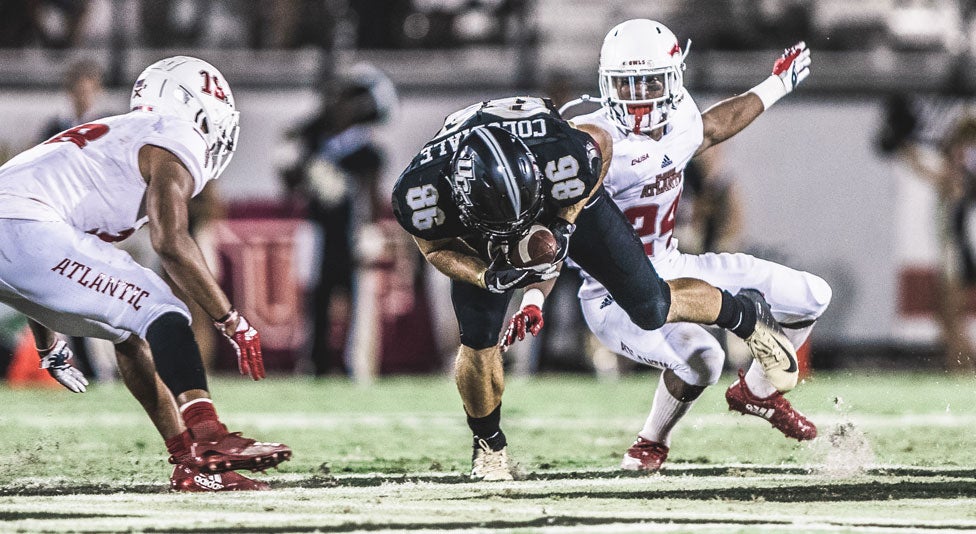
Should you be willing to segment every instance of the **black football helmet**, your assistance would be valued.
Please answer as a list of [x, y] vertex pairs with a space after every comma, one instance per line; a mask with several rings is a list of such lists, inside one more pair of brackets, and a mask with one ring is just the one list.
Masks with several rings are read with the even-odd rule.
[[541, 213], [543, 205], [542, 198], [542, 177], [534, 156], [522, 140], [500, 127], [488, 126], [474, 129], [463, 138], [451, 163], [449, 180], [453, 191], [453, 198], [459, 210], [462, 223], [470, 229], [479, 231], [493, 238], [504, 238], [521, 237]]

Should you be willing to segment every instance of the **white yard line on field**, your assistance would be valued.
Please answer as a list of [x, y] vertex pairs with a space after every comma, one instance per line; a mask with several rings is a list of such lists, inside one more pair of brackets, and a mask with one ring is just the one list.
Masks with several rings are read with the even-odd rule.
[[[400, 426], [408, 428], [427, 429], [438, 426], [453, 427], [464, 423], [461, 414], [411, 415], [390, 413], [385, 415], [344, 413], [328, 414], [289, 413], [255, 413], [241, 414], [229, 413], [223, 417], [229, 424], [241, 424], [261, 428], [366, 428]], [[884, 427], [935, 427], [939, 428], [976, 427], [976, 414], [941, 413], [887, 415], [871, 414], [808, 414], [819, 426], [851, 422], [861, 428]], [[135, 413], [115, 414], [99, 413], [89, 414], [75, 412], [39, 415], [34, 413], [5, 413], [0, 416], [0, 427], [18, 426], [42, 428], [61, 427], [87, 427], [98, 426], [115, 427], [136, 426], [147, 423], [146, 416]], [[506, 419], [508, 426], [526, 428], [613, 428], [630, 429], [642, 415], [636, 414], [627, 416], [603, 417], [533, 417], [510, 416]], [[737, 414], [722, 413], [688, 416], [683, 425], [693, 427], [732, 427], [741, 424], [761, 423], [757, 417], [742, 417]]]

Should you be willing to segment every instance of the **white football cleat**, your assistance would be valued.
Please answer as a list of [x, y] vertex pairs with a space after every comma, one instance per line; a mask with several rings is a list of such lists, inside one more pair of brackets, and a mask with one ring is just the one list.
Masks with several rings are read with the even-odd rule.
[[750, 302], [755, 308], [757, 318], [754, 332], [745, 341], [756, 360], [761, 364], [770, 383], [780, 392], [787, 392], [793, 389], [798, 381], [798, 367], [795, 349], [772, 314], [768, 304], [762, 294], [754, 289], [743, 289], [737, 294]]
[[496, 451], [492, 450], [485, 440], [479, 439], [473, 455], [471, 477], [474, 479], [485, 481], [509, 481], [514, 480], [508, 462], [506, 447]]

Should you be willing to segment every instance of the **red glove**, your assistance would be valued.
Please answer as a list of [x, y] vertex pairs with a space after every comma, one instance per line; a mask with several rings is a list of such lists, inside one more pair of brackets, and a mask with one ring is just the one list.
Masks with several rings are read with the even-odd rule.
[[260, 339], [260, 335], [236, 309], [232, 309], [223, 321], [215, 321], [215, 326], [231, 343], [235, 349], [241, 374], [250, 376], [255, 381], [262, 379], [266, 376], [263, 362]]
[[811, 58], [810, 51], [802, 41], [792, 47], [785, 50], [782, 56], [775, 61], [771, 75], [764, 81], [750, 90], [760, 98], [764, 105], [764, 109], [768, 109], [774, 103], [794, 90], [798, 84], [808, 77], [810, 73]]
[[782, 56], [775, 61], [772, 74], [780, 78], [786, 92], [790, 92], [809, 75], [811, 62], [810, 51], [806, 46], [805, 42], [801, 41], [792, 47], [785, 50]]
[[529, 304], [523, 308], [513, 316], [500, 344], [500, 349], [504, 352], [517, 340], [524, 340], [527, 331], [535, 336], [540, 332], [544, 324], [541, 307], [533, 304]]

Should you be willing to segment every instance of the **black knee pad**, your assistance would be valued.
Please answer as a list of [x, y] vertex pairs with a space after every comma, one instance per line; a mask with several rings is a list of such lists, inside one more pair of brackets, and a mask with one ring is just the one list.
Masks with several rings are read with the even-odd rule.
[[633, 227], [620, 210], [602, 191], [599, 197], [589, 205], [577, 219], [577, 228], [571, 242], [586, 244], [582, 246], [570, 248], [570, 258], [604, 286], [636, 325], [645, 330], [657, 329], [665, 324], [670, 306], [670, 289], [666, 282], [662, 280], [647, 257], [644, 248]]
[[200, 352], [187, 318], [182, 314], [175, 312], [168, 312], [153, 321], [147, 330], [146, 339], [150, 346], [157, 372], [174, 396], [193, 389], [207, 390], [207, 380]]
[[666, 323], [671, 301], [670, 288], [666, 282], [658, 278], [653, 284], [657, 285], [659, 290], [645, 293], [645, 297], [634, 304], [624, 308], [633, 322], [639, 327], [645, 330], [655, 330], [660, 328]]
[[459, 326], [461, 344], [475, 350], [482, 350], [493, 346], [498, 343], [500, 332], [506, 318], [507, 307], [512, 293], [496, 294], [464, 282], [452, 281], [451, 288], [452, 301]]

